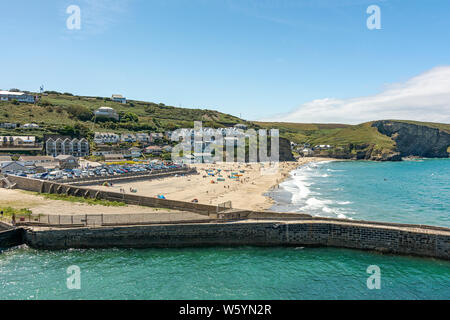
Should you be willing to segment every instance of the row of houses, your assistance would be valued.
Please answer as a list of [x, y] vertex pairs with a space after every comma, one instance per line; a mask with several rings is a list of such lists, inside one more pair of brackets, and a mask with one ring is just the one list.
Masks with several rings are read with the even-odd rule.
[[168, 145], [164, 146], [160, 146], [152, 145], [153, 146], [148, 146], [144, 148], [133, 147], [126, 149], [113, 148], [105, 146], [99, 147], [91, 153], [95, 156], [101, 156], [105, 158], [105, 161], [120, 161], [126, 159], [133, 159], [141, 157], [143, 154], [156, 156], [160, 155], [164, 152], [172, 152], [172, 147]]
[[233, 127], [223, 128], [216, 128], [218, 129], [210, 128], [202, 128], [201, 130], [197, 130], [190, 128], [182, 128], [170, 133], [170, 138], [174, 137], [177, 141], [180, 138], [185, 138], [189, 139], [194, 140], [196, 135], [198, 136], [202, 136], [203, 138], [207, 137], [211, 137], [213, 141], [215, 136], [226, 137], [235, 137], [248, 136], [243, 130], [247, 130], [247, 126], [243, 124], [238, 124]]
[[19, 125], [15, 123], [0, 123], [0, 128], [7, 129], [15, 129], [19, 127], [25, 129], [38, 129], [40, 128], [39, 125], [38, 125], [34, 123], [28, 123], [21, 125]]
[[94, 142], [97, 144], [114, 144], [122, 142], [126, 142], [131, 143], [137, 142], [145, 144], [146, 143], [152, 143], [157, 140], [163, 139], [165, 135], [162, 133], [138, 133], [134, 134], [128, 133], [119, 134], [111, 133], [104, 133], [96, 132], [94, 136]]
[[70, 155], [76, 157], [84, 157], [89, 156], [90, 152], [89, 143], [85, 138], [80, 139], [67, 137], [60, 137], [57, 136], [53, 137], [48, 137], [45, 141], [45, 146], [46, 154], [49, 156]]
[[34, 147], [37, 145], [35, 136], [0, 136], [0, 148], [17, 147]]

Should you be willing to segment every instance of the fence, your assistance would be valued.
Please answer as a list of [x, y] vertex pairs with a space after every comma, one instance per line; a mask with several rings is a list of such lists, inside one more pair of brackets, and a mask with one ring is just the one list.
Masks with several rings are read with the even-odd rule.
[[[65, 228], [80, 227], [122, 226], [133, 225], [167, 224], [184, 223], [204, 223], [214, 221], [216, 219], [211, 219], [207, 216], [197, 214], [189, 212], [157, 212], [141, 214], [137, 213], [129, 214], [88, 214], [66, 215], [33, 215], [15, 216], [16, 226], [35, 226]], [[11, 217], [8, 222], [11, 222]]]
[[232, 209], [232, 203], [231, 201], [227, 201], [222, 203], [221, 203], [217, 205], [217, 213]]
[[129, 173], [112, 176], [107, 176], [99, 177], [99, 176], [80, 178], [66, 179], [62, 179], [52, 180], [56, 183], [61, 183], [75, 185], [87, 185], [100, 184], [106, 182], [113, 182], [113, 183], [126, 181], [131, 180], [149, 180], [161, 178], [168, 176], [179, 174], [196, 174], [197, 172], [195, 168], [175, 168], [169, 169], [155, 170], [151, 172], [147, 172]]

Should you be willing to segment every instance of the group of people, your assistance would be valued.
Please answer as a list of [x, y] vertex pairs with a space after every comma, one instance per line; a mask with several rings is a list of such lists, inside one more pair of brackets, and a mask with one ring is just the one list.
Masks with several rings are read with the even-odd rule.
[[[134, 188], [130, 187], [130, 192], [133, 193], [137, 193], [137, 189], [132, 189]], [[120, 193], [125, 193], [125, 189], [124, 188], [120, 188]]]

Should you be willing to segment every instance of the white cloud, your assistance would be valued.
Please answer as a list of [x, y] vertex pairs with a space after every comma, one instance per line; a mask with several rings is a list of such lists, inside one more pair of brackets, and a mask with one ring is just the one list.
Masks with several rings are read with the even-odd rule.
[[314, 100], [302, 105], [295, 111], [285, 114], [280, 114], [270, 118], [266, 121], [333, 123], [343, 123], [356, 124], [373, 120], [388, 119], [401, 119], [434, 122], [450, 123], [450, 66], [437, 67], [410, 79], [403, 83], [389, 85], [380, 93], [375, 95], [348, 99], [338, 99], [330, 98]]

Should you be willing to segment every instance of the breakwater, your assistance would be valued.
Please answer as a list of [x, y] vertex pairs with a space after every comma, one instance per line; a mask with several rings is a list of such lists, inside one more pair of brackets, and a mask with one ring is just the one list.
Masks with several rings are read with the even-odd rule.
[[442, 228], [425, 228], [366, 222], [336, 221], [324, 219], [307, 219], [295, 221], [245, 221], [225, 223], [210, 223], [163, 225], [135, 226], [127, 227], [79, 228], [59, 230], [34, 230], [26, 228], [24, 235], [24, 243], [34, 248], [41, 249], [96, 248], [107, 248], [116, 247], [120, 248], [179, 247], [214, 246], [291, 246], [336, 247], [376, 251], [387, 253], [413, 255], [450, 260], [450, 229]]

